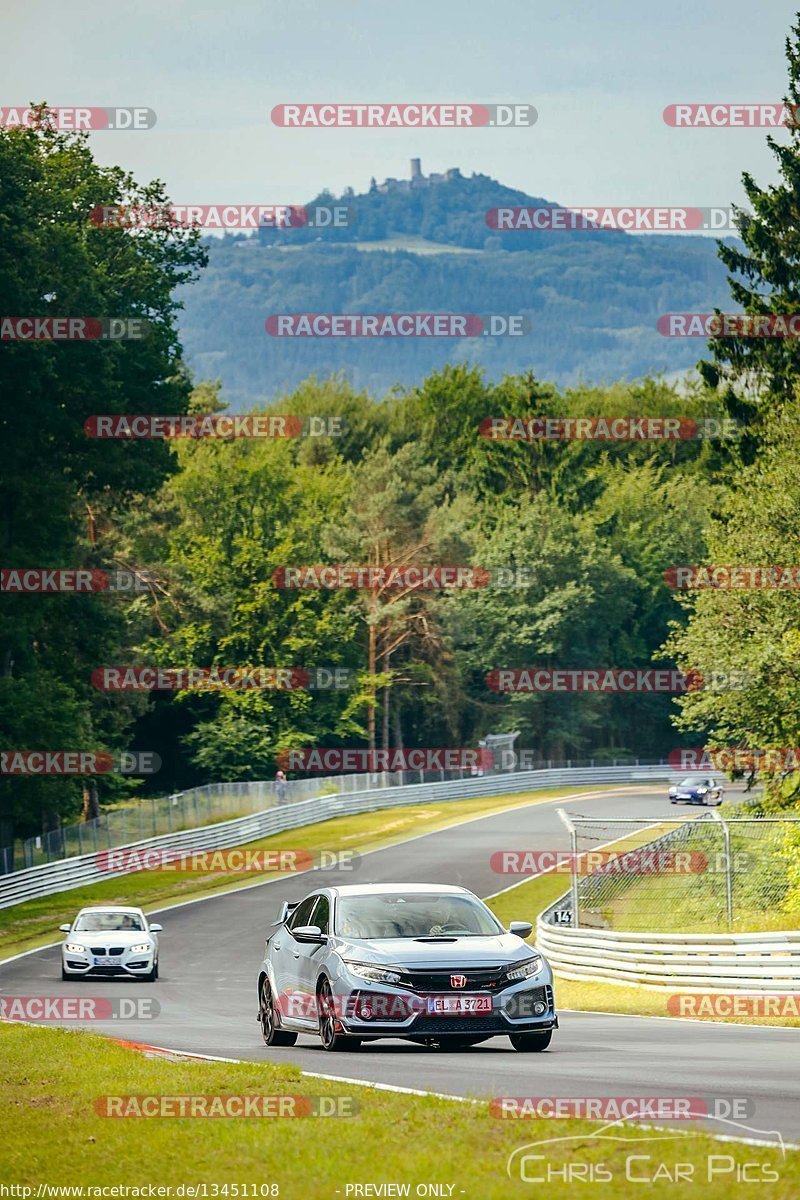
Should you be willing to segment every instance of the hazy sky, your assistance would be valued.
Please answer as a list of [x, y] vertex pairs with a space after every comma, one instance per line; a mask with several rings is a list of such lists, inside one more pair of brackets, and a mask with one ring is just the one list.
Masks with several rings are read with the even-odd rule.
[[[567, 205], [634, 204], [719, 206], [742, 201], [740, 174], [745, 167], [762, 183], [776, 179], [763, 129], [673, 129], [663, 124], [662, 109], [674, 101], [772, 102], [785, 91], [784, 40], [798, 6], [795, 0], [674, 0], [669, 4], [631, 0], [511, 0], [493, 4], [467, 0], [342, 0], [289, 0], [281, 5], [268, 0], [141, 0], [124, 6], [85, 0], [29, 0], [2, 13], [0, 56], [3, 106], [43, 99], [54, 105], [143, 105], [157, 110], [158, 122], [152, 131], [94, 133], [91, 138], [99, 161], [122, 163], [142, 181], [160, 177], [177, 203], [302, 203], [325, 185], [337, 193], [347, 184], [364, 191], [371, 176], [407, 176], [409, 157], [421, 156], [426, 173], [456, 166], [489, 174], [510, 185]], [[526, 102], [536, 105], [540, 120], [530, 129], [329, 130], [281, 129], [270, 123], [272, 105], [291, 101]]]

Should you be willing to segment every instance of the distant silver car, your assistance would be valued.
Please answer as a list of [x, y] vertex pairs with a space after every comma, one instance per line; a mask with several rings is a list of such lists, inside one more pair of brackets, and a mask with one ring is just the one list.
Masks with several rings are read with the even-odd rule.
[[158, 978], [159, 951], [157, 934], [163, 927], [156, 923], [150, 924], [140, 908], [113, 906], [94, 906], [81, 909], [72, 924], [62, 924], [59, 929], [67, 935], [61, 947], [61, 974], [63, 981], [89, 975], [115, 975], [120, 974], [152, 981]]
[[357, 1048], [365, 1039], [401, 1038], [423, 1044], [451, 1047], [472, 1045], [506, 1034], [518, 1051], [546, 1050], [559, 1021], [555, 1012], [552, 973], [543, 956], [522, 940], [532, 932], [530, 922], [512, 922], [507, 931], [485, 904], [465, 888], [442, 885], [383, 884], [320, 888], [295, 905], [287, 902], [266, 941], [265, 954], [258, 975], [258, 1017], [267, 1046], [293, 1046], [299, 1033], [317, 1033], [325, 1051]]

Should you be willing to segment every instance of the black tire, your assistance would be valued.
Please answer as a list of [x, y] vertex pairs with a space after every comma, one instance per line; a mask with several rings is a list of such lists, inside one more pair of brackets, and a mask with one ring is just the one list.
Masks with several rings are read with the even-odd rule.
[[543, 1032], [525, 1033], [510, 1035], [511, 1042], [515, 1050], [523, 1052], [537, 1052], [546, 1050], [550, 1043], [552, 1036], [552, 1030], [548, 1030]]
[[61, 977], [62, 981], [66, 981], [72, 978], [65, 970], [62, 964], [61, 971]]
[[360, 1038], [349, 1036], [340, 1032], [329, 982], [324, 978], [318, 986], [317, 995], [317, 1004], [320, 1040], [324, 1050], [331, 1052], [357, 1049], [360, 1045]]
[[261, 986], [259, 1009], [259, 1021], [261, 1026], [263, 1040], [266, 1046], [293, 1046], [297, 1040], [297, 1033], [281, 1030], [276, 1024], [275, 1014], [270, 985], [268, 979], [264, 976]]

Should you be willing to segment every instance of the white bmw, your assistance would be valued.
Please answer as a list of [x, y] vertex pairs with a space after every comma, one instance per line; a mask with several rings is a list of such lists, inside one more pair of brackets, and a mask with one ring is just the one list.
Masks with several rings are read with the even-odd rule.
[[163, 927], [159, 924], [150, 924], [141, 909], [132, 907], [96, 906], [81, 909], [72, 924], [62, 924], [59, 929], [67, 935], [61, 947], [62, 979], [67, 980], [89, 975], [115, 975], [120, 974], [152, 981], [158, 978], [158, 933]]

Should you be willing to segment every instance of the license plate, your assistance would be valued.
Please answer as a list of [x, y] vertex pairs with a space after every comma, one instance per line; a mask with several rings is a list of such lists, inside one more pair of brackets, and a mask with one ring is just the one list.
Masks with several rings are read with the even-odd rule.
[[93, 959], [93, 965], [98, 966], [115, 966], [120, 965], [121, 960], [120, 957], [102, 956], [95, 956]]
[[428, 996], [427, 1001], [427, 1015], [465, 1015], [488, 1012], [492, 1012], [492, 997], [487, 995], [463, 995], [451, 996]]

